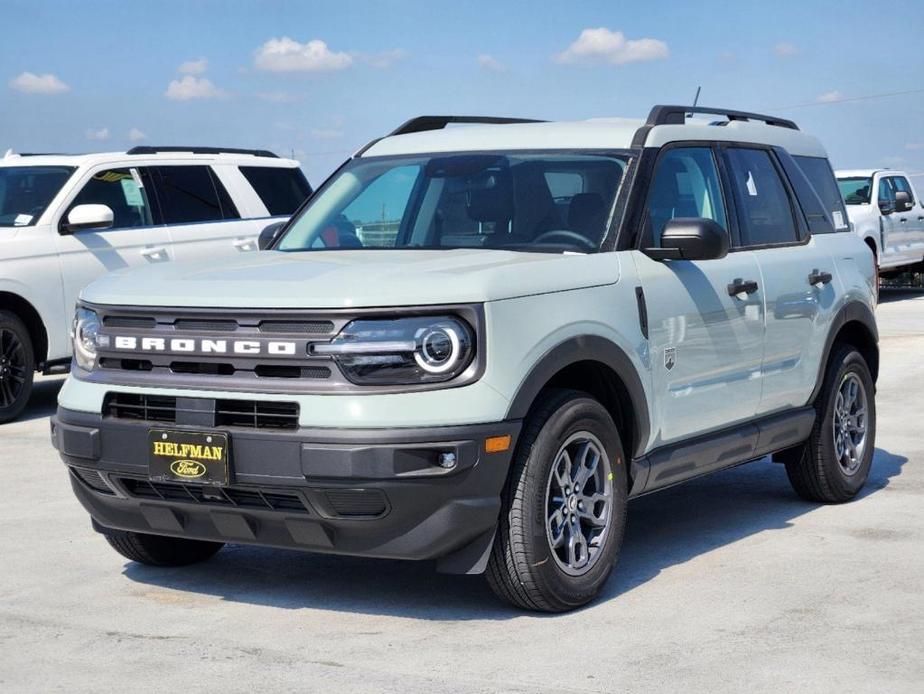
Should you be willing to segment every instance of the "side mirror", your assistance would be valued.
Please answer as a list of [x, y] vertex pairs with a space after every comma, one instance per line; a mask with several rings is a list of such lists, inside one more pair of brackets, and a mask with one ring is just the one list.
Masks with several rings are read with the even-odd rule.
[[655, 260], [700, 260], [719, 259], [725, 257], [729, 250], [728, 233], [713, 220], [705, 218], [676, 218], [667, 222], [662, 232], [659, 248], [644, 249], [644, 253]]
[[265, 227], [261, 232], [259, 236], [258, 243], [259, 250], [265, 250], [271, 248], [278, 239], [282, 231], [286, 224], [286, 222], [276, 222]]
[[895, 212], [895, 206], [892, 200], [885, 199], [881, 199], [878, 204], [881, 214], [888, 216]]
[[68, 214], [66, 222], [61, 224], [61, 232], [68, 234], [83, 230], [106, 229], [113, 227], [114, 215], [112, 209], [102, 204], [82, 204], [74, 207]]
[[908, 192], [900, 191], [895, 192], [895, 203], [894, 207], [896, 212], [906, 212], [912, 208], [912, 204], [910, 196]]

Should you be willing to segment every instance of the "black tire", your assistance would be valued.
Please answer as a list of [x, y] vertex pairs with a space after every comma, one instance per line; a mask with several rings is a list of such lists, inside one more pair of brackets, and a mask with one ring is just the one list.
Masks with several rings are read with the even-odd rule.
[[[876, 426], [875, 388], [869, 368], [863, 357], [852, 345], [835, 345], [827, 366], [822, 389], [815, 403], [816, 419], [808, 442], [785, 457], [785, 467], [792, 486], [801, 497], [809, 501], [827, 503], [843, 503], [855, 497], [867, 480], [874, 453]], [[861, 456], [856, 456], [857, 468], [851, 473], [839, 462], [835, 444], [835, 408], [839, 390], [847, 380], [856, 377], [865, 389], [866, 408], [865, 425], [866, 437]]]
[[0, 310], [0, 424], [15, 420], [27, 405], [32, 391], [35, 366], [35, 360], [32, 341], [26, 326], [16, 314], [5, 310]]
[[203, 541], [146, 534], [127, 531], [107, 530], [104, 536], [111, 546], [124, 557], [132, 561], [152, 566], [171, 567], [188, 565], [209, 559], [223, 547], [225, 543]]
[[[489, 584], [497, 596], [523, 609], [550, 612], [564, 612], [588, 603], [598, 595], [616, 563], [622, 542], [626, 523], [627, 495], [626, 463], [618, 431], [607, 410], [597, 401], [585, 393], [569, 390], [551, 390], [542, 394], [525, 422], [502, 498], [500, 519], [486, 573]], [[589, 543], [585, 551], [594, 553], [583, 575], [569, 575], [556, 553], [568, 549], [553, 550], [546, 520], [554, 503], [547, 497], [552, 481], [552, 469], [563, 446], [576, 437], [580, 446], [581, 436], [587, 433], [597, 440], [605, 453], [600, 459], [610, 471], [608, 490], [611, 494], [606, 532], [596, 549]], [[566, 522], [559, 528], [563, 539]], [[567, 507], [567, 500], [563, 500], [559, 509]]]

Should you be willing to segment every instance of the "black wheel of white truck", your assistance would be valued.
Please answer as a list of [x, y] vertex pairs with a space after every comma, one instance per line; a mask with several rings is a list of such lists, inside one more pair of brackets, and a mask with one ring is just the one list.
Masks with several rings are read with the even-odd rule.
[[116, 551], [129, 560], [148, 565], [166, 567], [187, 565], [200, 562], [210, 558], [223, 547], [224, 543], [161, 536], [111, 529], [106, 531], [105, 538]]
[[7, 311], [0, 311], [0, 423], [8, 422], [19, 416], [25, 407], [31, 394], [34, 374], [34, 357], [32, 343], [27, 329], [20, 319], [14, 314]]
[[495, 594], [521, 608], [556, 613], [580, 607], [597, 596], [608, 578], [619, 553], [626, 523], [627, 481], [622, 445], [615, 424], [606, 409], [592, 397], [578, 391], [558, 390], [546, 392], [525, 422], [505, 491], [499, 525], [487, 570], [487, 578]]
[[788, 477], [797, 493], [807, 500], [828, 503], [840, 503], [852, 499], [864, 485], [868, 476], [874, 452], [876, 427], [875, 388], [869, 368], [863, 356], [850, 345], [841, 345], [834, 350], [828, 365], [822, 390], [816, 402], [816, 421], [809, 440], [785, 460]]

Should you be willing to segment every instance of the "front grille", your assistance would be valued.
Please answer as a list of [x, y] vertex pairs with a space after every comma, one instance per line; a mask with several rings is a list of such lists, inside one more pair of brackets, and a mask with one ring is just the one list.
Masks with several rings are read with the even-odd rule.
[[[237, 427], [267, 429], [294, 429], [298, 428], [299, 406], [294, 402], [239, 400], [226, 399], [215, 401], [214, 427]], [[183, 405], [183, 398], [144, 394], [119, 392], [107, 394], [104, 400], [103, 412], [105, 416], [124, 420], [143, 421], [163, 423], [182, 423]], [[196, 412], [203, 412], [201, 407]]]
[[297, 493], [271, 489], [230, 487], [226, 488], [189, 485], [180, 483], [154, 482], [144, 479], [123, 477], [118, 479], [129, 495], [135, 498], [214, 505], [252, 509], [290, 512], [306, 514], [310, 512], [301, 498]]
[[299, 409], [297, 403], [269, 401], [229, 400], [216, 400], [216, 422], [218, 426], [229, 426], [282, 429], [294, 429], [298, 427]]
[[85, 484], [94, 490], [101, 493], [109, 495], [114, 495], [113, 491], [106, 483], [98, 471], [90, 469], [75, 467], [71, 467], [72, 473]]
[[137, 317], [113, 315], [107, 315], [103, 317], [103, 325], [106, 327], [129, 328], [134, 329], [154, 329], [156, 326], [156, 320], [152, 317]]
[[387, 502], [383, 493], [379, 490], [355, 489], [339, 489], [326, 491], [325, 495], [330, 506], [338, 515], [345, 516], [373, 517], [383, 515], [387, 509]]
[[324, 320], [310, 321], [281, 321], [265, 320], [260, 322], [259, 327], [260, 331], [266, 333], [302, 333], [314, 335], [323, 335], [332, 333], [334, 330], [334, 322]]
[[177, 400], [175, 397], [128, 393], [111, 393], [105, 397], [103, 411], [106, 416], [120, 419], [129, 420], [152, 421], [168, 423], [174, 423], [176, 419]]
[[238, 322], [235, 320], [223, 320], [219, 319], [213, 320], [189, 319], [175, 319], [174, 326], [177, 330], [200, 331], [219, 331], [226, 332], [238, 330]]

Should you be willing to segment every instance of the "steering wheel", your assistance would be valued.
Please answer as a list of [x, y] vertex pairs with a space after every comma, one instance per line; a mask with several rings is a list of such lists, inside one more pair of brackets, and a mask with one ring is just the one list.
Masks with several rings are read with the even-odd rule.
[[569, 230], [551, 230], [541, 234], [532, 241], [536, 244], [547, 243], [552, 243], [556, 239], [561, 239], [568, 243], [572, 243], [589, 251], [593, 251], [597, 249], [596, 244], [577, 232]]

